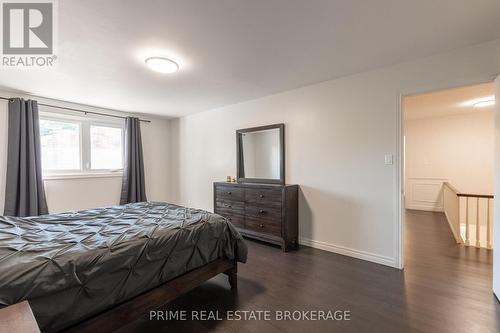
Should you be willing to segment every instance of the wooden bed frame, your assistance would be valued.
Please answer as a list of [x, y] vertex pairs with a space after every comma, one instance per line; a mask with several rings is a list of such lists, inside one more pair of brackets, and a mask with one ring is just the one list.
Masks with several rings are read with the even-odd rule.
[[120, 328], [149, 313], [149, 311], [156, 310], [163, 305], [199, 286], [208, 280], [221, 273], [228, 275], [229, 284], [233, 290], [237, 288], [237, 264], [236, 260], [219, 259], [201, 267], [188, 272], [161, 285], [107, 310], [73, 326], [63, 331], [64, 332], [78, 333], [111, 332]]

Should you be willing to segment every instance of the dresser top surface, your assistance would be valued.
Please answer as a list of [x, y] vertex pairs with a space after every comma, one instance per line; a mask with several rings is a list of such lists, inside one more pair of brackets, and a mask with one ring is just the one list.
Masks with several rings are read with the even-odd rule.
[[283, 184], [263, 183], [245, 183], [229, 182], [221, 181], [219, 182], [214, 182], [215, 185], [224, 186], [245, 187], [250, 187], [261, 188], [266, 187], [275, 188], [292, 187], [299, 186], [295, 184]]

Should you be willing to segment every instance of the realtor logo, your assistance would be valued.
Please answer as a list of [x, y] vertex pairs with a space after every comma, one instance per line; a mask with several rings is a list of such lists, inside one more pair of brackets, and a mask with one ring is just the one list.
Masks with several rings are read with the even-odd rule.
[[52, 0], [25, 2], [3, 0], [2, 3], [2, 56], [2, 67], [37, 67], [52, 66], [53, 62], [56, 58], [54, 54], [54, 32], [55, 4]]
[[53, 3], [3, 3], [3, 54], [52, 54], [53, 46]]

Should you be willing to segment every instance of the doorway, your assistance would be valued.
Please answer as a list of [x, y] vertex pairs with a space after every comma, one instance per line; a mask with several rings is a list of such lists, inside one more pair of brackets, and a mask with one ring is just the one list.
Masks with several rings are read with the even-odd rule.
[[[423, 214], [433, 220], [441, 220], [446, 222], [449, 237], [460, 246], [469, 246], [486, 249], [493, 248], [493, 236], [494, 148], [495, 83], [490, 82], [470, 86], [402, 96], [401, 100], [399, 160], [398, 172], [400, 193], [398, 210], [400, 223], [398, 233], [399, 267], [403, 268], [406, 221], [413, 221]], [[406, 219], [408, 212], [412, 218]]]

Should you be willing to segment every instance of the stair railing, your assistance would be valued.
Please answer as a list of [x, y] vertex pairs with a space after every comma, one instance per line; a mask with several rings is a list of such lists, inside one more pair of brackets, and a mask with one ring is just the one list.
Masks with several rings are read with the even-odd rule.
[[[457, 243], [461, 243], [467, 246], [484, 247], [488, 249], [492, 249], [492, 223], [493, 195], [464, 193], [460, 192], [446, 181], [443, 185], [443, 191], [444, 211], [452, 232]], [[473, 232], [475, 237], [470, 237]], [[484, 233], [482, 226], [486, 229]]]

